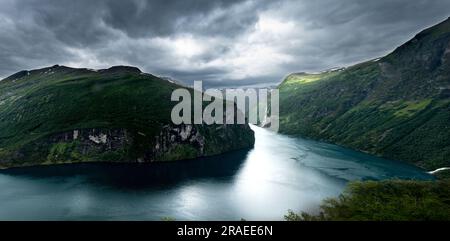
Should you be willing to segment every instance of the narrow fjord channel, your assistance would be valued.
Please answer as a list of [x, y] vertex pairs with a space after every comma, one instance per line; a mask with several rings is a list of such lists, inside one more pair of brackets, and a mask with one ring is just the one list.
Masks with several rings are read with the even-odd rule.
[[80, 164], [19, 168], [0, 171], [0, 220], [160, 220], [167, 217], [183, 220], [239, 220], [243, 218], [249, 220], [281, 220], [288, 210], [314, 212], [324, 198], [339, 195], [348, 181], [373, 179], [377, 180], [393, 178], [408, 179], [432, 179], [433, 177], [417, 167], [400, 162], [387, 160], [357, 152], [333, 145], [276, 134], [261, 128], [252, 126], [256, 139], [255, 147], [251, 150], [235, 152], [213, 157], [168, 163], [146, 164]]

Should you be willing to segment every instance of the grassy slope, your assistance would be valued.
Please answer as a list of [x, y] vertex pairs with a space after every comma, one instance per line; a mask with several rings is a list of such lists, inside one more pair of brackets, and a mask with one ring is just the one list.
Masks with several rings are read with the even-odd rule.
[[[30, 144], [51, 134], [77, 129], [90, 128], [124, 128], [150, 135], [156, 135], [163, 123], [167, 123], [170, 117], [166, 113], [170, 113], [171, 103], [159, 99], [170, 99], [170, 92], [177, 87], [152, 75], [142, 75], [134, 70], [127, 70], [96, 72], [83, 69], [73, 69], [61, 66], [31, 71], [17, 79], [13, 76], [0, 82], [1, 109], [0, 114], [0, 157], [5, 156], [7, 160], [11, 153], [19, 149], [27, 150]], [[40, 158], [37, 152], [35, 156], [29, 158]], [[33, 161], [25, 157], [24, 162]]]
[[448, 20], [419, 34], [413, 39], [397, 49], [391, 54], [379, 60], [362, 63], [342, 70], [330, 71], [319, 74], [293, 74], [287, 77], [280, 86], [280, 131], [284, 133], [304, 136], [324, 140], [385, 157], [408, 161], [425, 168], [431, 169], [450, 165], [450, 102], [450, 18]]
[[4, 147], [15, 147], [36, 139], [51, 133], [79, 128], [112, 127], [126, 127], [151, 133], [156, 127], [169, 120], [171, 105], [170, 101], [159, 101], [163, 99], [170, 99], [170, 92], [177, 87], [156, 77], [137, 74], [131, 72], [111, 73], [104, 74], [87, 70], [71, 69], [63, 67], [56, 67], [52, 70], [57, 73], [50, 74], [51, 68], [34, 71], [17, 81], [7, 80], [0, 82], [0, 99], [2, 103], [0, 117], [0, 136], [0, 145]]
[[[118, 67], [100, 71], [93, 71], [85, 69], [75, 69], [62, 66], [53, 67], [27, 72], [20, 72], [0, 82], [0, 160], [25, 163], [44, 162], [52, 152], [62, 153], [71, 148], [72, 143], [63, 143], [58, 146], [48, 147], [44, 141], [43, 146], [35, 145], [53, 134], [77, 129], [92, 128], [110, 129], [121, 128], [126, 129], [136, 141], [115, 159], [133, 159], [140, 155], [154, 141], [154, 137], [160, 132], [162, 126], [170, 123], [170, 113], [175, 102], [170, 101], [172, 90], [180, 87], [150, 74], [143, 74], [137, 69], [129, 67]], [[216, 154], [237, 147], [221, 143], [220, 148], [213, 146], [215, 139], [209, 135], [206, 144], [206, 153]], [[186, 158], [191, 158], [189, 147], [185, 147], [170, 154], [178, 160], [186, 153]], [[211, 128], [200, 128], [207, 134], [212, 131]], [[231, 132], [227, 132], [227, 138], [235, 138]], [[97, 157], [101, 159], [110, 157], [106, 155]], [[244, 136], [251, 133], [241, 133], [240, 137]], [[24, 155], [18, 157], [17, 150]]]

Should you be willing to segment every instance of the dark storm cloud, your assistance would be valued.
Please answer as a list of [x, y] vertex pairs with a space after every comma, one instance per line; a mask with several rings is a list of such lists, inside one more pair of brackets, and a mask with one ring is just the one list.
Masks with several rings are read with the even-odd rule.
[[[84, 52], [93, 55], [105, 68], [111, 63], [138, 64], [150, 71], [167, 72], [178, 72], [171, 60], [171, 56], [158, 46], [152, 46], [133, 43], [134, 39], [166, 37], [170, 38], [184, 33], [201, 36], [219, 36], [227, 39], [247, 30], [248, 26], [254, 24], [257, 20], [257, 11], [264, 7], [263, 1], [236, 1], [232, 0], [212, 1], [199, 0], [187, 1], [173, 1], [161, 0], [143, 1], [101, 0], [97, 1], [83, 0], [20, 0], [16, 1], [4, 0], [0, 5], [0, 43], [2, 50], [0, 54], [0, 77], [23, 68], [32, 68], [49, 64], [66, 62], [70, 63], [77, 62], [77, 55]], [[215, 58], [226, 50], [227, 46], [220, 46], [198, 56], [200, 60], [208, 61]], [[119, 42], [120, 48], [106, 49], [113, 42]], [[164, 66], [160, 62], [155, 66], [151, 64], [161, 60], [166, 61]], [[197, 73], [214, 71], [215, 67], [210, 70], [202, 70]], [[143, 59], [144, 56], [151, 59]]]
[[[118, 29], [128, 34], [132, 37], [153, 36], [165, 36], [181, 32], [190, 32], [211, 35], [221, 34], [232, 35], [244, 30], [258, 19], [255, 13], [232, 14], [238, 12], [239, 7], [244, 7], [245, 2], [233, 0], [209, 1], [201, 0], [179, 1], [173, 1], [159, 0], [157, 1], [130, 1], [114, 1], [105, 5], [105, 22], [114, 28]], [[258, 10], [259, 6], [255, 4], [251, 4], [254, 10]]]
[[357, 0], [276, 1], [262, 0], [223, 0], [219, 1], [197, 0], [148, 0], [96, 0], [0, 0], [0, 76], [4, 77], [17, 71], [56, 64], [65, 64], [77, 67], [102, 68], [118, 64], [135, 65], [147, 72], [175, 78], [189, 83], [195, 80], [206, 80], [209, 86], [223, 86], [254, 85], [260, 83], [275, 83], [291, 72], [304, 71], [317, 71], [332, 67], [343, 66], [384, 55], [410, 38], [419, 31], [447, 18], [450, 13], [450, 0], [379, 0], [375, 1]]
[[420, 31], [445, 19], [450, 16], [450, 1], [440, 0], [416, 0], [412, 1], [392, 0], [363, 1], [359, 0], [341, 0], [338, 5], [334, 0], [323, 0], [319, 1], [306, 1], [301, 4], [295, 4], [299, 1], [287, 1], [279, 11], [288, 19], [295, 21], [304, 27], [304, 34], [299, 34], [298, 38], [304, 39], [304, 43], [299, 47], [290, 48], [295, 56], [308, 56], [308, 61], [300, 61], [287, 68], [293, 70], [297, 69], [311, 71], [318, 71], [323, 69], [347, 65], [385, 55], [411, 38]]

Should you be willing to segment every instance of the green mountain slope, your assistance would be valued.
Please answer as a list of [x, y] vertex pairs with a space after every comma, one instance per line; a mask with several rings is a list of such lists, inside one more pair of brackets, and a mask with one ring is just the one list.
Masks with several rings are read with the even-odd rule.
[[291, 211], [284, 218], [289, 221], [395, 221], [448, 221], [450, 218], [450, 180], [428, 181], [384, 180], [386, 181], [371, 181], [350, 183], [344, 193], [338, 197], [324, 200], [318, 215], [311, 215], [307, 213], [297, 214]]
[[324, 140], [374, 154], [394, 159], [408, 161], [427, 169], [431, 169], [450, 165], [450, 19], [445, 21], [422, 32], [387, 56], [343, 69], [314, 74], [299, 73], [289, 75], [280, 85], [280, 131], [284, 133], [304, 136]]
[[251, 147], [254, 142], [253, 131], [246, 125], [189, 125], [175, 126], [171, 124], [170, 115], [172, 107], [177, 103], [169, 101], [172, 91], [180, 86], [152, 75], [143, 73], [139, 69], [132, 67], [118, 66], [103, 70], [78, 69], [61, 66], [54, 66], [47, 68], [29, 71], [22, 71], [0, 81], [0, 168], [28, 165], [96, 161], [110, 161], [143, 162], [185, 159], [216, 154], [237, 149]]

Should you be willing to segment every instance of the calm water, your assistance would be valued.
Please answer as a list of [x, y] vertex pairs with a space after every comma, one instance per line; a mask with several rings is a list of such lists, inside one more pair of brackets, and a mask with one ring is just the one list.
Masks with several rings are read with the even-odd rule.
[[349, 180], [398, 178], [415, 179], [428, 179], [433, 178], [416, 167], [402, 163], [378, 158], [328, 144], [279, 135], [253, 126], [257, 140], [254, 149], [236, 152], [216, 157], [170, 163], [161, 163], [153, 165], [132, 165], [84, 164], [38, 167], [6, 170], [0, 171], [0, 220], [34, 219], [41, 220], [159, 220], [164, 217], [171, 217], [180, 220], [238, 220], [242, 218], [250, 220], [280, 220], [288, 209], [314, 212], [322, 199], [338, 195]]

